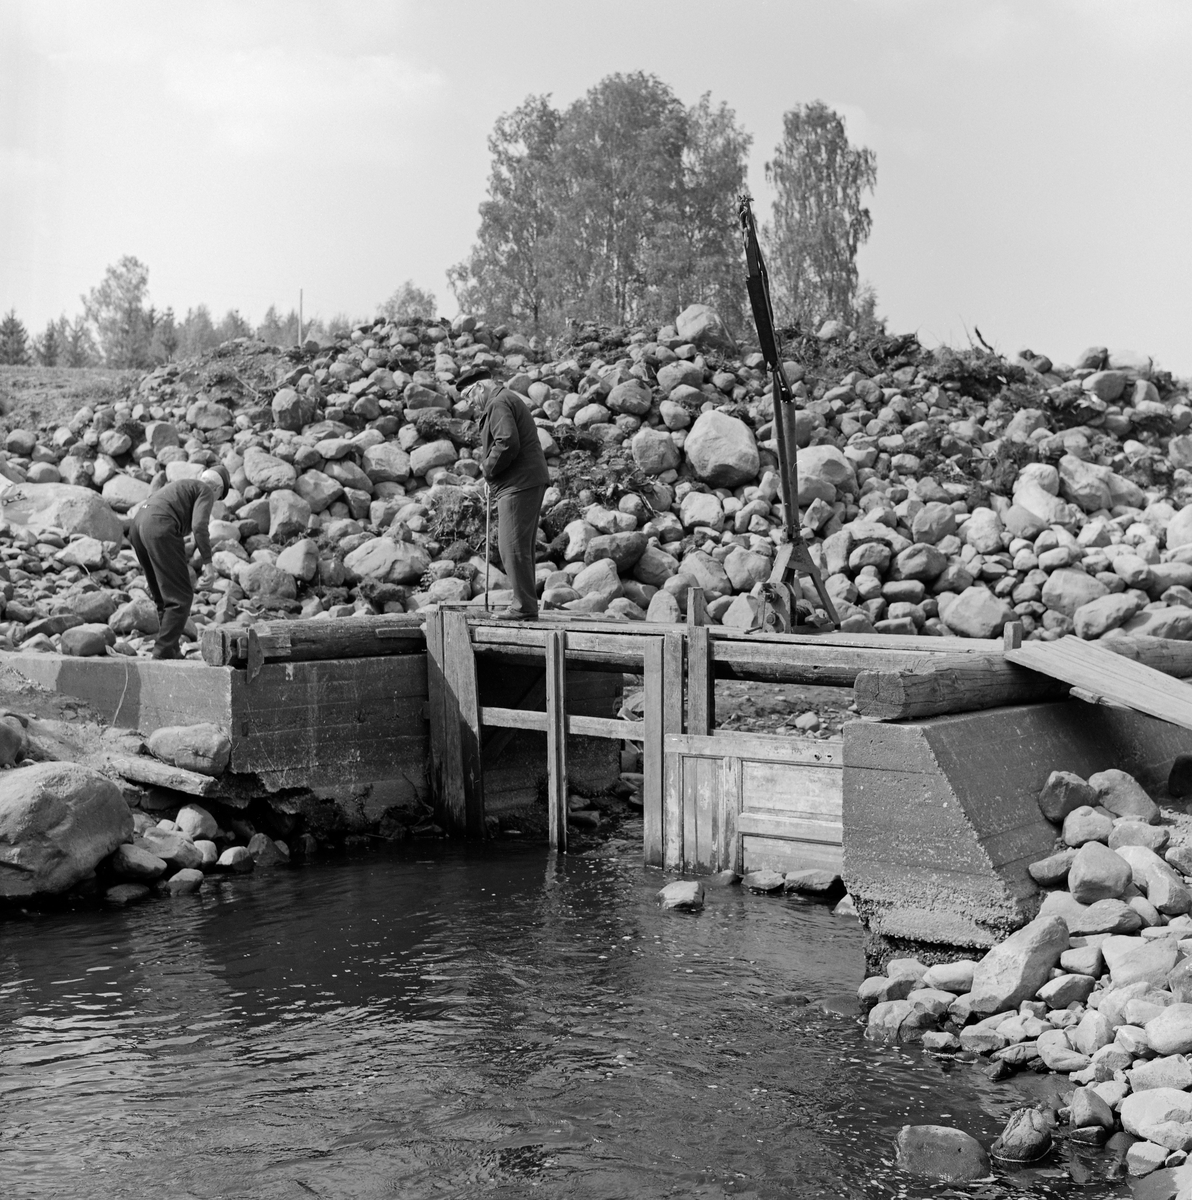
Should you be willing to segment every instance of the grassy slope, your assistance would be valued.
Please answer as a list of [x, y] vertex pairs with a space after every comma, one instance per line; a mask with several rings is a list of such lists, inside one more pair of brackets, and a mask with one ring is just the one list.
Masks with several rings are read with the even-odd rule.
[[0, 365], [0, 429], [7, 431], [18, 428], [33, 429], [44, 423], [55, 425], [68, 422], [81, 406], [112, 402], [126, 395], [140, 378], [140, 372], [115, 370], [104, 368], [78, 368]]

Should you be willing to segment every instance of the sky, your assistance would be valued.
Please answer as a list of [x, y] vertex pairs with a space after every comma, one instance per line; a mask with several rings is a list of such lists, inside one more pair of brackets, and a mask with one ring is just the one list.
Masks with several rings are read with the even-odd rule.
[[926, 344], [968, 345], [975, 329], [1005, 354], [1028, 348], [1066, 362], [1092, 343], [1147, 353], [1180, 376], [1192, 373], [1192, 1], [1166, 0], [505, 0], [499, 5], [472, 0], [0, 0], [0, 312], [15, 309], [31, 332], [81, 309], [80, 299], [123, 254], [148, 264], [151, 301], [180, 315], [204, 302], [217, 318], [232, 307], [257, 322], [271, 303], [288, 310], [304, 294], [306, 315], [365, 317], [406, 279], [435, 293], [443, 316], [457, 313], [445, 271], [468, 255], [490, 167], [486, 141], [496, 118], [537, 93], [563, 108], [608, 74], [641, 70], [659, 76], [688, 105], [706, 92], [729, 105], [753, 138], [749, 177], [761, 217], [769, 210], [763, 165], [779, 140], [784, 111], [819, 98], [845, 116], [850, 140], [876, 152], [873, 231], [857, 262], [893, 332], [916, 332]]

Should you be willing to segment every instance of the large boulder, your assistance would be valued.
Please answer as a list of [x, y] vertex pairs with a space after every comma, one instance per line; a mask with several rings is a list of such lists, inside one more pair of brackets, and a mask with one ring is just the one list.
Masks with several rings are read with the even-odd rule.
[[412, 543], [398, 543], [387, 537], [377, 537], [369, 540], [350, 552], [344, 559], [344, 565], [350, 577], [359, 580], [366, 579], [381, 583], [402, 584], [414, 584], [420, 580], [430, 565], [430, 558], [424, 549]]
[[756, 479], [760, 464], [760, 456], [753, 432], [743, 421], [713, 409], [701, 414], [688, 433], [684, 446], [688, 462], [697, 478], [712, 487], [735, 488]]
[[123, 529], [120, 519], [98, 492], [86, 488], [63, 483], [39, 484], [23, 484], [7, 488], [0, 495], [4, 518], [10, 525], [26, 527], [35, 531], [53, 528], [67, 534], [81, 534], [108, 542], [120, 542]]
[[373, 484], [392, 482], [404, 484], [409, 478], [411, 473], [410, 456], [395, 443], [385, 442], [366, 448], [362, 456], [362, 466]]
[[0, 777], [0, 896], [11, 898], [63, 892], [91, 874], [97, 864], [133, 836], [133, 817], [118, 787], [106, 777], [72, 762], [48, 762], [4, 772]]
[[667, 470], [677, 469], [680, 461], [679, 449], [666, 431], [644, 426], [635, 433], [631, 441], [631, 448], [635, 462], [645, 475], [657, 475]]
[[1062, 952], [1070, 947], [1068, 927], [1059, 916], [1041, 916], [1014, 933], [1005, 941], [988, 952], [975, 968], [970, 1003], [973, 1012], [991, 1014], [1017, 1007], [1023, 1000], [1032, 999], [1039, 988], [1046, 983]]
[[1013, 609], [1007, 602], [984, 587], [971, 586], [961, 593], [941, 614], [944, 623], [952, 632], [961, 636], [990, 639], [1000, 636], [1006, 623], [1015, 619], [1016, 615]]
[[913, 1175], [938, 1179], [947, 1182], [960, 1182], [982, 1179], [990, 1174], [990, 1160], [980, 1143], [970, 1135], [956, 1128], [934, 1125], [906, 1125], [899, 1131], [896, 1144], [896, 1164], [899, 1169]]
[[683, 310], [676, 319], [675, 326], [678, 337], [684, 341], [697, 345], [717, 349], [730, 354], [735, 353], [737, 348], [735, 342], [718, 313], [708, 305], [693, 303]]
[[249, 482], [263, 491], [269, 492], [280, 489], [293, 489], [297, 479], [297, 473], [294, 466], [256, 447], [249, 447], [244, 456], [243, 468]]
[[230, 760], [231, 742], [226, 732], [213, 723], [198, 723], [193, 725], [161, 727], [151, 733], [147, 740], [148, 749], [156, 758], [180, 768], [215, 777], [221, 775], [226, 770]]
[[118, 473], [104, 483], [102, 491], [103, 499], [117, 512], [127, 512], [146, 499], [150, 493], [150, 484], [132, 476]]
[[821, 444], [797, 450], [796, 458], [800, 495], [811, 485], [818, 483], [835, 491], [852, 490], [855, 486], [855, 471], [852, 463], [839, 449], [829, 444]]

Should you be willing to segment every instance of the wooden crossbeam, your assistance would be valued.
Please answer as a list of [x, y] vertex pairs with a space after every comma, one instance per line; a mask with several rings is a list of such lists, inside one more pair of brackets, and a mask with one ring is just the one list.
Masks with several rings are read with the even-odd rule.
[[[567, 734], [621, 740], [640, 740], [643, 732], [642, 723], [572, 714], [563, 714]], [[548, 732], [551, 714], [542, 710], [532, 710], [483, 705], [480, 710], [480, 718], [482, 726], [514, 730]]]
[[1151, 667], [1117, 654], [1098, 643], [1087, 642], [1071, 635], [1054, 641], [1030, 641], [1004, 652], [1008, 661], [1062, 681], [1086, 692], [1187, 729], [1192, 729], [1192, 688]]

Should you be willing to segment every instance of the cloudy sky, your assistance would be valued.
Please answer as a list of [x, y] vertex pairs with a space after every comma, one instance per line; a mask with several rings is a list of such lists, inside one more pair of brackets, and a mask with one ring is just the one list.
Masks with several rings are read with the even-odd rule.
[[1187, 0], [481, 0], [148, 0], [0, 0], [0, 311], [15, 308], [31, 330], [80, 307], [79, 299], [121, 255], [134, 254], [149, 266], [151, 300], [178, 313], [203, 302], [218, 316], [233, 306], [255, 322], [271, 302], [289, 309], [304, 288], [307, 313], [366, 315], [405, 278], [436, 293], [445, 316], [457, 311], [444, 274], [471, 246], [488, 171], [486, 139], [495, 118], [533, 93], [550, 93], [561, 108], [612, 72], [652, 71], [691, 104], [706, 90], [730, 105], [753, 136], [752, 184], [766, 211], [762, 166], [778, 140], [784, 109], [820, 98], [846, 116], [850, 138], [878, 155], [873, 232], [859, 263], [894, 331], [916, 330], [924, 341], [965, 344], [974, 326], [1004, 352], [1029, 347], [1063, 361], [1091, 342], [1144, 351], [1179, 374], [1192, 374], [1192, 4]]

